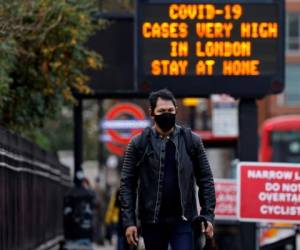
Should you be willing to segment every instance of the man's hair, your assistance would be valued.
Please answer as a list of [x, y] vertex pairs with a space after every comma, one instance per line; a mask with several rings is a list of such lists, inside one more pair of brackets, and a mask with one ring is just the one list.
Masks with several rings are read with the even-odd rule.
[[153, 113], [156, 106], [158, 98], [160, 98], [164, 100], [171, 100], [175, 107], [177, 106], [175, 97], [174, 97], [173, 93], [169, 90], [165, 88], [154, 92], [151, 92], [149, 96], [149, 101], [151, 110]]

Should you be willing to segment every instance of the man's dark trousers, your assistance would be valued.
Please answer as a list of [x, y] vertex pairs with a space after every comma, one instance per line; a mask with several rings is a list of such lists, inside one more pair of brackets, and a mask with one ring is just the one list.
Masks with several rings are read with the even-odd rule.
[[170, 223], [161, 222], [154, 224], [142, 224], [142, 235], [144, 239], [145, 247], [146, 250], [167, 250], [170, 243], [172, 250], [192, 250], [193, 238], [191, 224], [187, 222], [183, 221], [178, 221]]

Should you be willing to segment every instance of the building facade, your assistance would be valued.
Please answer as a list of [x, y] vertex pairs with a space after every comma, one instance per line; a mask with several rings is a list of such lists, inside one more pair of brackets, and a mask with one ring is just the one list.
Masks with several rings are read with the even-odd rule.
[[291, 114], [300, 114], [300, 0], [286, 0], [286, 32], [285, 36], [286, 42], [286, 58], [285, 81], [285, 91], [281, 94], [267, 97], [260, 101], [259, 102], [259, 126], [265, 119], [277, 116]]

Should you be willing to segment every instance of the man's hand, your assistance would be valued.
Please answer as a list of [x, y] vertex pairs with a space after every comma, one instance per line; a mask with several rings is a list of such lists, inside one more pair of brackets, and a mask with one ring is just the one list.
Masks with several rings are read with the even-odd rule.
[[202, 224], [202, 232], [205, 233], [208, 238], [213, 238], [214, 233], [214, 229], [212, 223], [208, 221], [207, 220], [207, 225], [206, 229], [203, 221]]
[[137, 246], [138, 244], [138, 238], [137, 227], [135, 226], [131, 226], [127, 227], [127, 228], [125, 233], [128, 244], [132, 246]]

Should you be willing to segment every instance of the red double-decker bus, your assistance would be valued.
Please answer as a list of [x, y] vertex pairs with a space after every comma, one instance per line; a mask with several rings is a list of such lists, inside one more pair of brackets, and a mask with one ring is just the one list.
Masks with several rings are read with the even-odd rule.
[[264, 122], [261, 129], [261, 142], [259, 155], [260, 157], [260, 161], [269, 162], [281, 162], [300, 163], [300, 115], [287, 115], [269, 119]]
[[[260, 161], [269, 162], [279, 162], [300, 163], [300, 115], [287, 115], [285, 116], [281, 116], [269, 119], [264, 122], [261, 128], [261, 134], [259, 155]], [[294, 232], [294, 225], [280, 222], [276, 223], [271, 223], [265, 228], [260, 231], [260, 245], [262, 250], [277, 250], [286, 249], [286, 245], [294, 245], [295, 239]]]

